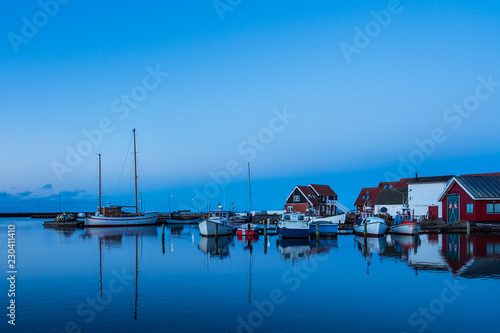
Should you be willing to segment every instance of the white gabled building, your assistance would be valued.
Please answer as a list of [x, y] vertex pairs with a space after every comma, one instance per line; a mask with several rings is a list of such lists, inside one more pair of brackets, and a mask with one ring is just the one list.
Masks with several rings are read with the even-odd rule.
[[443, 217], [442, 210], [442, 204], [438, 201], [440, 196], [446, 188], [453, 176], [420, 177], [419, 177], [418, 176], [408, 182], [408, 189], [409, 193], [408, 200], [408, 205], [411, 211], [415, 216], [428, 217], [435, 219]]

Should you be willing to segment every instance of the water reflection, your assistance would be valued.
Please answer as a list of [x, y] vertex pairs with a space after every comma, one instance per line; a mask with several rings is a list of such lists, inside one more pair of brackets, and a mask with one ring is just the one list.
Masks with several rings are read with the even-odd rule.
[[338, 248], [338, 240], [337, 236], [333, 236], [335, 237], [324, 238], [320, 238], [316, 239], [315, 238], [311, 238], [309, 244], [312, 251], [312, 253], [316, 254], [325, 253], [330, 253], [332, 248]]
[[441, 251], [443, 257], [450, 271], [453, 275], [468, 278], [500, 278], [500, 237], [496, 236], [468, 236], [464, 234], [449, 234], [443, 236]]
[[380, 253], [384, 251], [387, 245], [387, 241], [385, 236], [379, 237], [368, 237], [364, 238], [361, 236], [354, 236], [354, 239], [358, 246], [358, 250], [362, 253], [365, 258], [370, 257], [375, 253]]
[[208, 255], [209, 262], [214, 258], [221, 260], [230, 257], [230, 245], [233, 245], [233, 236], [223, 236], [219, 237], [201, 237], [198, 246], [199, 250], [203, 252]]
[[155, 226], [145, 226], [143, 227], [126, 227], [104, 228], [86, 228], [84, 234], [79, 236], [82, 238], [90, 238], [97, 237], [99, 246], [99, 294], [101, 298], [101, 302], [103, 302], [103, 246], [110, 250], [114, 248], [118, 248], [122, 247], [124, 237], [135, 237], [135, 288], [134, 311], [134, 320], [137, 320], [138, 314], [138, 298], [139, 264], [139, 260], [142, 255], [142, 251], [140, 256], [139, 245], [140, 243], [142, 248], [143, 238], [148, 237], [157, 237], [158, 234]]
[[277, 242], [277, 248], [278, 252], [285, 261], [291, 259], [292, 261], [300, 259], [308, 259], [310, 255], [311, 251], [308, 238], [300, 239], [286, 239], [278, 238], [276, 242]]
[[312, 256], [319, 254], [323, 254], [330, 253], [332, 248], [338, 248], [338, 241], [337, 237], [332, 237], [328, 238], [319, 238], [287, 239], [278, 238], [276, 242], [278, 252], [281, 256], [282, 259], [287, 260], [308, 259]]

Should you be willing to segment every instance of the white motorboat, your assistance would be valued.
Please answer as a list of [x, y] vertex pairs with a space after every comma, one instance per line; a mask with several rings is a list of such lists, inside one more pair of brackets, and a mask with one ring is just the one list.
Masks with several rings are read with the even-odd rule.
[[380, 236], [384, 234], [387, 230], [387, 225], [384, 219], [377, 217], [375, 217], [370, 207], [366, 207], [364, 211], [361, 212], [361, 216], [359, 219], [358, 223], [354, 225], [354, 232], [357, 234], [367, 234], [367, 236]]
[[222, 211], [223, 206], [219, 206], [217, 211], [209, 211], [209, 218], [204, 220], [199, 223], [199, 229], [202, 236], [209, 237], [217, 236], [234, 235], [235, 227], [229, 223], [231, 216], [232, 212], [228, 211]]
[[309, 238], [309, 223], [306, 219], [305, 214], [301, 213], [284, 213], [281, 219], [278, 223], [277, 227], [279, 236], [283, 238]]
[[395, 234], [406, 235], [412, 235], [417, 234], [420, 230], [420, 223], [407, 214], [401, 214], [396, 216], [393, 226], [391, 228], [391, 233]]

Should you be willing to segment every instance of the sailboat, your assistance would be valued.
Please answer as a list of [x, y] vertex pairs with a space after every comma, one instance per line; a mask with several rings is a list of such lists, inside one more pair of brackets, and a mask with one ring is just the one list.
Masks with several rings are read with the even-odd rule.
[[250, 168], [250, 163], [248, 163], [248, 172], [249, 194], [249, 210], [248, 223], [245, 223], [240, 226], [237, 230], [237, 235], [240, 236], [258, 236], [258, 225], [253, 223], [252, 222], [253, 217], [252, 212], [252, 202], [251, 189]]
[[[135, 206], [125, 206], [109, 205], [105, 207], [102, 207], [101, 202], [101, 154], [98, 154], [99, 158], [99, 206], [95, 216], [87, 216], [85, 219], [85, 227], [112, 227], [135, 226], [154, 225], [158, 217], [158, 212], [138, 212], [137, 170], [136, 147], [135, 129], [133, 129], [134, 149], [135, 192]], [[126, 212], [121, 209], [125, 207], [135, 207], [135, 213]]]

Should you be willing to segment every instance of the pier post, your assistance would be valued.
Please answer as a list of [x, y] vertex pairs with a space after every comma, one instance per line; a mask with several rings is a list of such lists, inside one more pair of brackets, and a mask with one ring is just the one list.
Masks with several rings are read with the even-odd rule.
[[319, 222], [316, 222], [316, 237], [319, 238], [320, 234], [319, 226]]
[[267, 237], [267, 230], [269, 222], [269, 219], [267, 219], [267, 223], [264, 223], [264, 237]]
[[165, 254], [165, 224], [162, 224], [162, 253]]
[[217, 239], [218, 235], [218, 223], [215, 223], [215, 236]]
[[467, 254], [470, 255], [470, 235], [471, 231], [470, 226], [470, 221], [467, 221], [467, 227], [466, 242], [467, 250]]

